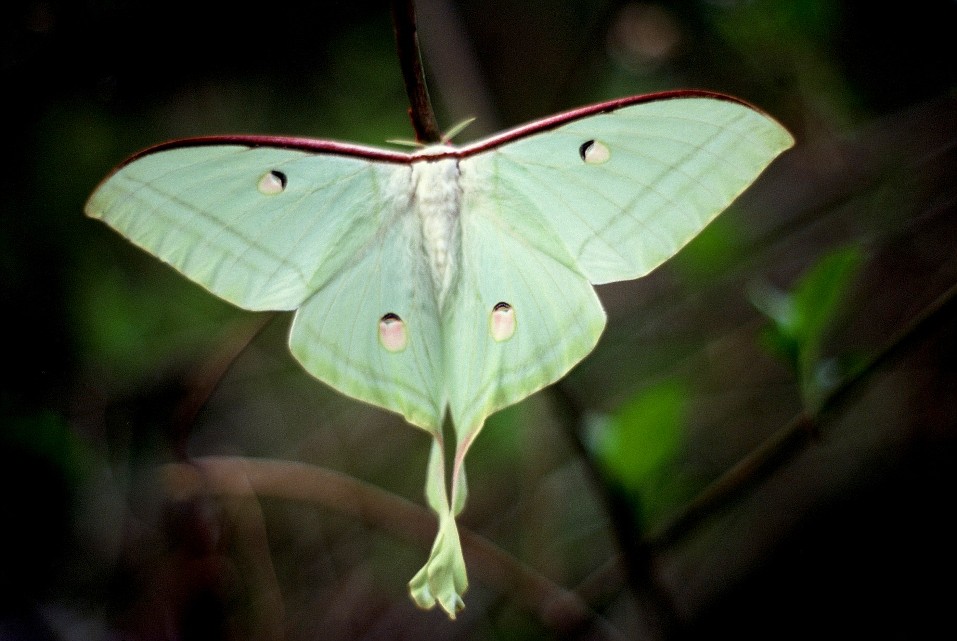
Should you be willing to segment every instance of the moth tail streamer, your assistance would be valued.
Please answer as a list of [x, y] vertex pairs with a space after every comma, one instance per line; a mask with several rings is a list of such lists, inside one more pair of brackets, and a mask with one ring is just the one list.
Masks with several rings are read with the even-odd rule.
[[453, 483], [451, 503], [446, 489], [444, 451], [441, 435], [435, 435], [430, 453], [425, 493], [429, 505], [438, 517], [438, 531], [428, 559], [425, 564], [416, 574], [409, 583], [410, 596], [419, 608], [430, 609], [439, 604], [452, 620], [464, 607], [462, 596], [468, 587], [467, 574], [455, 517], [464, 506], [465, 477], [463, 468], [460, 463], [456, 465], [456, 478]]

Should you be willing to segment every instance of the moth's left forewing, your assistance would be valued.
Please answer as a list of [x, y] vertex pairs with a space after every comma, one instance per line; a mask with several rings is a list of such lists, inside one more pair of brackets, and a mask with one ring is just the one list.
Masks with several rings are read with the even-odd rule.
[[206, 141], [183, 141], [143, 152], [119, 168], [98, 187], [86, 205], [87, 214], [104, 221], [135, 244], [163, 260], [194, 281], [233, 304], [252, 310], [294, 310], [325, 280], [338, 271], [378, 228], [380, 223], [374, 203], [381, 201], [383, 188], [400, 165], [370, 162], [356, 155], [324, 154], [261, 144], [240, 144], [225, 138], [231, 144], [210, 144]]
[[411, 158], [405, 154], [327, 141], [250, 136], [229, 136], [169, 142], [133, 156], [102, 183], [88, 201], [86, 210], [207, 289], [238, 306], [254, 310], [297, 310], [290, 338], [291, 351], [311, 374], [346, 394], [402, 414], [410, 422], [431, 431], [439, 430], [444, 410], [441, 369], [441, 327], [421, 249], [421, 232], [411, 206]]

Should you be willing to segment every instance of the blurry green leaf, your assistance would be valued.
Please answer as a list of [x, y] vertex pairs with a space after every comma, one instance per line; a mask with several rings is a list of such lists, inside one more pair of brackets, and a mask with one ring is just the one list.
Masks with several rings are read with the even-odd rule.
[[773, 0], [753, 0], [748, 2], [710, 3], [706, 15], [727, 46], [738, 55], [739, 73], [745, 74], [752, 82], [759, 81], [771, 85], [785, 79], [805, 100], [813, 100], [814, 104], [805, 108], [823, 111], [830, 119], [852, 122], [861, 102], [840, 65], [834, 63], [834, 53], [842, 24], [840, 4], [823, 0], [799, 0], [784, 3]]
[[744, 3], [735, 3], [735, 7], [721, 7], [713, 10], [713, 15], [725, 36], [753, 46], [758, 43], [772, 43], [781, 38], [785, 43], [796, 42], [829, 42], [840, 27], [840, 9], [838, 4], [827, 0], [799, 0], [782, 4], [771, 0], [758, 0]]
[[484, 469], [498, 469], [504, 464], [519, 465], [526, 436], [527, 426], [536, 424], [542, 410], [532, 398], [502, 409], [488, 418], [481, 436], [472, 447], [473, 459], [471, 469], [477, 472]]
[[751, 292], [751, 301], [771, 322], [762, 335], [763, 343], [771, 354], [786, 361], [799, 378], [805, 403], [809, 409], [814, 410], [825, 393], [839, 382], [844, 372], [833, 359], [825, 361], [821, 359], [821, 347], [828, 332], [841, 312], [848, 288], [856, 275], [862, 260], [860, 248], [854, 246], [837, 249], [824, 256], [802, 276], [789, 293], [768, 287], [758, 288]]
[[657, 502], [662, 477], [674, 459], [683, 438], [690, 395], [685, 384], [679, 381], [668, 380], [641, 391], [610, 416], [606, 416], [596, 424], [591, 445], [595, 456], [609, 478], [637, 500], [638, 508], [646, 518], [652, 510], [650, 506]]
[[177, 275], [161, 273], [168, 270], [165, 266], [154, 266], [145, 263], [140, 273], [134, 277], [123, 267], [87, 265], [91, 275], [81, 280], [84, 288], [79, 294], [77, 326], [81, 341], [92, 360], [105, 365], [117, 375], [137, 378], [148, 372], [183, 358], [193, 358], [197, 352], [201, 353], [222, 337], [223, 327], [244, 312], [206, 294], [203, 290]]
[[741, 234], [732, 222], [733, 218], [726, 212], [724, 216], [717, 219], [689, 242], [673, 259], [675, 268], [691, 277], [699, 279], [712, 278], [715, 273], [721, 271], [738, 259], [741, 243]]
[[64, 479], [72, 486], [80, 482], [90, 471], [96, 457], [95, 452], [82, 440], [75, 435], [63, 417], [51, 410], [43, 409], [34, 414], [5, 420], [0, 445], [14, 444], [23, 450], [32, 452], [62, 473]]
[[[388, 23], [357, 25], [344, 30], [328, 46], [333, 50], [330, 55], [337, 63], [329, 69], [328, 85], [333, 89], [321, 97], [325, 105], [321, 114], [313, 114], [313, 120], [321, 115], [307, 131], [323, 136], [381, 146], [387, 139], [412, 136], [412, 132], [406, 110], [401, 107], [406, 101], [403, 84], [396, 65], [394, 48], [390, 44], [383, 46], [379, 35], [388, 32]], [[340, 88], [361, 85], [363, 98], [357, 101], [353, 93]]]

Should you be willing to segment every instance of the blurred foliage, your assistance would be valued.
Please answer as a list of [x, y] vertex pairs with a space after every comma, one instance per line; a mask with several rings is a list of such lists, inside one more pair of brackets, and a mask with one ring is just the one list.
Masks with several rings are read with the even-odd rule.
[[731, 267], [741, 259], [743, 235], [731, 216], [717, 218], [694, 238], [672, 259], [674, 263], [673, 268], [689, 279], [698, 280], [705, 280], [713, 275]]
[[[144, 280], [129, 280], [129, 274], [114, 268], [86, 266], [97, 277], [90, 280], [83, 297], [74, 307], [81, 349], [84, 354], [96, 355], [98, 361], [111, 370], [110, 376], [141, 378], [149, 375], [148, 370], [160, 363], [176, 362], [194, 358], [196, 353], [212, 349], [210, 344], [239, 312], [234, 308], [181, 278], [159, 279], [159, 286], [152, 283], [147, 291]], [[141, 255], [128, 260], [143, 262], [141, 273], [168, 269], [155, 261], [143, 261]]]
[[687, 429], [691, 392], [684, 383], [676, 380], [666, 380], [640, 391], [617, 408], [613, 414], [594, 419], [590, 444], [594, 456], [611, 483], [623, 489], [636, 509], [638, 523], [645, 524], [652, 522], [687, 498], [680, 490], [681, 477], [675, 473], [674, 464]]
[[863, 261], [863, 255], [858, 247], [848, 247], [834, 250], [822, 257], [805, 272], [790, 291], [778, 291], [768, 286], [755, 288], [751, 294], [751, 302], [769, 318], [770, 324], [761, 335], [764, 345], [775, 356], [784, 360], [797, 376], [806, 408], [813, 414], [829, 391], [849, 372], [854, 355], [846, 354], [823, 360], [821, 352], [824, 341], [845, 310], [850, 286]]
[[[71, 527], [76, 517], [74, 504], [77, 492], [86, 484], [102, 463], [94, 446], [74, 432], [64, 418], [49, 410], [38, 410], [36, 414], [9, 416], [6, 399], [0, 400], [0, 410], [5, 418], [0, 436], [0, 499], [5, 515], [3, 543], [5, 551], [0, 576], [0, 634], [14, 634], [5, 627], [5, 616], [22, 608], [28, 609], [48, 591], [50, 584], [56, 581], [75, 544]], [[24, 554], [28, 550], [35, 550], [36, 554]], [[24, 483], [28, 478], [30, 483], [28, 488]]]
[[[427, 545], [370, 527], [362, 520], [303, 500], [173, 497], [156, 474], [169, 461], [224, 453], [296, 461], [342, 472], [419, 504], [428, 440], [399, 419], [341, 397], [304, 374], [285, 349], [287, 314], [257, 330], [259, 318], [223, 304], [82, 215], [83, 201], [111, 167], [139, 148], [178, 136], [239, 132], [321, 136], [373, 144], [410, 135], [387, 9], [382, 2], [289, 3], [252, 10], [224, 1], [146, 3], [15, 0], [0, 21], [0, 78], [7, 89], [6, 170], [0, 174], [0, 298], [9, 323], [0, 396], [0, 482], [4, 523], [0, 552], [0, 637], [76, 639], [563, 638], [670, 638], [847, 638], [924, 638], [949, 622], [949, 578], [957, 569], [947, 508], [957, 490], [954, 386], [957, 382], [953, 295], [957, 278], [956, 65], [952, 64], [957, 3], [937, 0], [906, 7], [850, 0], [571, 1], [419, 0], [420, 37], [442, 128], [476, 115], [460, 142], [564, 108], [634, 93], [695, 86], [735, 94], [775, 116], [795, 134], [799, 144], [676, 258], [641, 281], [601, 287], [610, 323], [596, 351], [561, 384], [491, 418], [472, 450], [465, 525], [520, 561], [528, 574], [573, 591], [594, 615], [584, 631], [536, 599], [502, 578], [504, 569], [478, 554], [465, 610], [455, 624], [410, 606], [404, 584], [424, 558]], [[820, 411], [813, 442], [787, 432], [794, 450], [774, 450], [795, 415]], [[853, 378], [857, 385], [833, 401], [832, 386]]]

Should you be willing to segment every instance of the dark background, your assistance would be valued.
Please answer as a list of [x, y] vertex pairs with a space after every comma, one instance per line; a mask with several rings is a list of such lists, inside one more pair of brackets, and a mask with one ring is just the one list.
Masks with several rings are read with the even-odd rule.
[[404, 586], [426, 556], [428, 542], [383, 529], [320, 502], [173, 492], [168, 481], [183, 469], [163, 466], [192, 457], [231, 455], [301, 462], [339, 472], [420, 504], [428, 439], [396, 417], [341, 397], [303, 374], [284, 346], [289, 317], [242, 313], [215, 299], [82, 214], [83, 201], [110, 168], [135, 150], [169, 138], [214, 133], [279, 133], [376, 143], [411, 136], [387, 8], [383, 2], [277, 3], [169, 2], [9, 2], [0, 20], [5, 167], [0, 177], [0, 292], [7, 324], [0, 410], [0, 639], [631, 638], [937, 638], [954, 631], [955, 462], [957, 274], [955, 45], [957, 3], [947, 0], [914, 3], [736, 0], [685, 2], [420, 1], [420, 31], [434, 99], [443, 129], [476, 114], [460, 142], [580, 104], [636, 93], [696, 86], [748, 99], [782, 122], [799, 141], [731, 209], [674, 260], [641, 281], [600, 287], [610, 321], [599, 347], [562, 384], [492, 418], [470, 454], [470, 503], [461, 522], [522, 564], [523, 572], [575, 593], [585, 615], [549, 601], [546, 591], [495, 580], [497, 564], [465, 550], [472, 583], [458, 622], [413, 608]]

